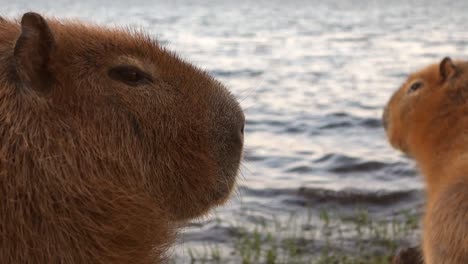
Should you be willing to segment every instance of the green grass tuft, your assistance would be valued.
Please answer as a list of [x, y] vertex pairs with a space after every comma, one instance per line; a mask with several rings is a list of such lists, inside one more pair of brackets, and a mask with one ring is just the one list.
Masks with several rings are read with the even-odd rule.
[[[322, 210], [315, 215], [311, 212], [304, 216], [292, 214], [287, 218], [282, 220], [275, 218], [268, 222], [262, 221], [254, 226], [239, 222], [227, 223], [233, 230], [237, 230], [230, 245], [208, 244], [198, 251], [189, 247], [186, 251], [191, 263], [239, 263], [248, 264], [255, 263], [276, 264], [280, 263], [335, 264], [389, 264], [392, 256], [398, 247], [409, 245], [408, 241], [417, 239], [419, 231], [419, 213], [406, 210], [382, 219], [373, 218], [366, 210], [360, 209], [351, 214], [341, 215], [337, 212]], [[219, 219], [219, 224], [224, 224]], [[172, 260], [176, 263], [180, 262]]]

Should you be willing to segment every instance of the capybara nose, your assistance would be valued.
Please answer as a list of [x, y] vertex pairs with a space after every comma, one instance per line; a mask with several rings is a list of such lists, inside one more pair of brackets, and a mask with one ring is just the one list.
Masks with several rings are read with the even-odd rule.
[[382, 123], [385, 130], [387, 130], [388, 126], [388, 107], [385, 107], [384, 111], [382, 115]]
[[211, 118], [211, 128], [209, 132], [209, 142], [212, 152], [214, 158], [219, 167], [218, 173], [220, 177], [228, 179], [228, 182], [233, 182], [237, 174], [242, 154], [244, 138], [245, 118], [244, 114], [239, 104], [235, 98], [227, 89], [220, 85], [216, 91], [216, 95], [209, 98], [209, 102], [212, 107]]
[[242, 148], [244, 140], [245, 117], [244, 113], [243, 112], [240, 107], [237, 106], [232, 108], [233, 114], [230, 120], [228, 122], [230, 123], [223, 124], [230, 129], [231, 129], [231, 133], [229, 133], [233, 136], [228, 136], [224, 139], [228, 142], [226, 142], [226, 145], [231, 145], [231, 151], [236, 152], [238, 148]]
[[239, 119], [239, 126], [241, 128], [236, 131], [237, 135], [238, 133], [239, 142], [242, 148], [244, 140], [245, 117], [245, 116], [243, 112], [240, 113], [241, 117]]

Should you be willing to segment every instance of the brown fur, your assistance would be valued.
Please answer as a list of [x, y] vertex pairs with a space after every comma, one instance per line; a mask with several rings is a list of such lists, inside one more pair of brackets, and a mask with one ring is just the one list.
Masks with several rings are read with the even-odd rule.
[[[212, 207], [225, 201], [233, 188], [241, 156], [244, 118], [238, 103], [222, 85], [205, 73], [182, 61], [143, 34], [67, 21], [45, 20], [37, 14], [27, 13], [21, 21], [0, 20], [0, 180], [0, 263], [158, 263], [163, 260], [165, 250], [173, 240], [175, 229], [191, 218], [203, 215]], [[108, 70], [120, 65], [131, 65], [140, 69], [152, 77], [153, 82], [131, 86], [109, 77]]]
[[[468, 263], [468, 136], [468, 63], [460, 61], [454, 62], [447, 58], [439, 64], [434, 64], [422, 70], [410, 75], [408, 79], [393, 96], [387, 106], [384, 116], [388, 138], [392, 145], [413, 157], [417, 162], [424, 176], [427, 188], [427, 203], [423, 226], [423, 252], [425, 264], [455, 264]], [[409, 92], [410, 87], [416, 82], [422, 82], [421, 88], [413, 92]]]

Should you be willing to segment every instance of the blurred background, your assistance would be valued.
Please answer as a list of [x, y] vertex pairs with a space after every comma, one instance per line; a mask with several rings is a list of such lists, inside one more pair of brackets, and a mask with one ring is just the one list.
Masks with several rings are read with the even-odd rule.
[[418, 217], [424, 201], [423, 184], [413, 163], [388, 146], [380, 120], [383, 107], [393, 91], [403, 82], [409, 72], [448, 56], [464, 59], [468, 53], [468, 32], [466, 28], [467, 1], [426, 0], [352, 0], [297, 0], [291, 1], [269, 0], [223, 0], [215, 1], [175, 0], [103, 1], [3, 0], [1, 15], [15, 18], [28, 10], [61, 18], [74, 18], [109, 26], [128, 26], [146, 30], [163, 45], [212, 74], [226, 85], [239, 100], [247, 116], [244, 160], [238, 190], [226, 206], [216, 210], [210, 215], [193, 223], [181, 232], [178, 245], [171, 252], [170, 261], [179, 263], [384, 263], [398, 246], [418, 243]]

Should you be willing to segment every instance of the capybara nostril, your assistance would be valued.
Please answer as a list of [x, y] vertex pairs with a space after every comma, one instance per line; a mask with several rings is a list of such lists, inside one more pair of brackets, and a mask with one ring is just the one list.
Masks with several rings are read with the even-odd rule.
[[237, 130], [236, 133], [238, 136], [240, 143], [241, 146], [243, 146], [244, 138], [245, 119], [245, 116], [242, 111], [241, 117], [242, 116], [239, 123], [240, 125], [240, 129]]
[[244, 135], [245, 121], [245, 116], [243, 112], [241, 110], [240, 115], [239, 119], [238, 117], [237, 129], [235, 129], [235, 132], [240, 139], [243, 144]]
[[232, 146], [229, 150], [228, 148], [227, 151], [236, 152], [236, 149], [241, 148], [242, 148], [244, 140], [244, 128], [245, 118], [243, 113], [242, 110], [237, 110], [230, 122], [225, 124], [228, 127], [229, 131], [226, 135], [226, 141], [230, 143], [227, 144], [232, 144]]
[[234, 127], [231, 132], [230, 134], [232, 135], [231, 139], [233, 144], [233, 148], [242, 148], [244, 140], [244, 115], [241, 111], [238, 118], [234, 121]]
[[244, 133], [245, 123], [246, 122], [245, 118], [245, 114], [242, 114], [241, 124], [241, 128], [240, 132], [241, 130], [241, 134], [243, 137]]

